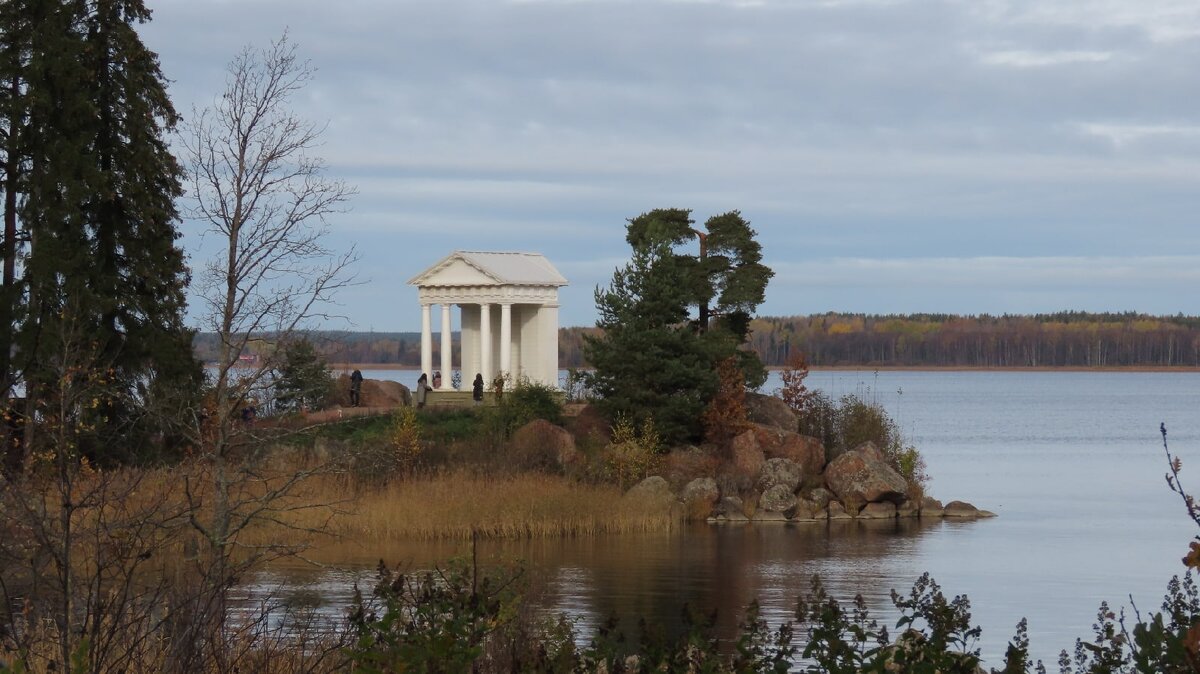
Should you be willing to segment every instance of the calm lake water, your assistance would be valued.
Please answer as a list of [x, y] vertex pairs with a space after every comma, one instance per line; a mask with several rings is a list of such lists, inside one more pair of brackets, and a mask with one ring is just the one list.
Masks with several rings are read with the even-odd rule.
[[[833, 596], [846, 599], [861, 591], [875, 615], [894, 623], [889, 591], [907, 591], [922, 572], [929, 571], [949, 595], [968, 594], [986, 662], [997, 665], [1019, 619], [1028, 617], [1032, 653], [1050, 664], [1079, 637], [1089, 638], [1099, 602], [1128, 607], [1131, 594], [1141, 611], [1158, 610], [1169, 577], [1182, 571], [1180, 560], [1194, 531], [1177, 496], [1166, 490], [1159, 422], [1166, 422], [1172, 450], [1183, 459], [1185, 485], [1199, 492], [1200, 462], [1200, 373], [815, 371], [807, 383], [835, 396], [856, 392], [885, 406], [925, 456], [933, 480], [929, 492], [944, 501], [962, 498], [999, 514], [998, 518], [973, 522], [854, 522], [825, 525], [697, 525], [677, 534], [491, 544], [480, 546], [481, 560], [525, 559], [539, 581], [539, 605], [549, 613], [564, 613], [577, 620], [585, 635], [611, 615], [640, 616], [669, 627], [678, 626], [682, 603], [717, 611], [721, 636], [731, 636], [746, 604], [757, 596], [772, 627], [793, 615], [796, 597], [807, 591], [812, 574], [820, 574]], [[282, 586], [285, 593], [306, 585], [322, 599], [322, 609], [336, 615], [348, 602], [355, 579], [370, 587], [371, 570], [380, 558], [421, 569], [468, 551], [464, 546], [414, 544], [389, 549], [342, 552], [329, 571], [282, 566], [266, 570], [250, 585], [255, 594]], [[371, 371], [367, 377], [395, 379], [411, 385], [414, 371]], [[775, 375], [763, 391], [779, 387]]]

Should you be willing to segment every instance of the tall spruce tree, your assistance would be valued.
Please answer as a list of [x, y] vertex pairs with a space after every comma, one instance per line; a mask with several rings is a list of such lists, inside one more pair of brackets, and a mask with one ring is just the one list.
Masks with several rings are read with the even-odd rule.
[[639, 421], [652, 416], [665, 437], [675, 440], [699, 437], [701, 413], [717, 390], [716, 364], [732, 356], [737, 359], [751, 388], [765, 381], [765, 369], [755, 353], [740, 348], [748, 339], [751, 316], [762, 299], [773, 272], [761, 263], [761, 247], [754, 238], [755, 232], [736, 210], [708, 219], [703, 230], [696, 229], [687, 209], [658, 209], [629, 220], [626, 237], [633, 250], [632, 262], [615, 273], [610, 287], [595, 291], [601, 336], [585, 338], [585, 355], [595, 369], [591, 383], [602, 397], [601, 405], [610, 415], [625, 414]]
[[28, 161], [22, 146], [27, 118], [25, 77], [30, 55], [30, 40], [35, 34], [29, 5], [31, 0], [10, 0], [0, 4], [0, 172], [0, 188], [3, 192], [3, 227], [0, 242], [0, 359], [0, 470], [9, 475], [19, 468], [21, 463], [20, 420], [24, 411], [14, 404], [17, 379], [13, 358], [17, 324], [21, 317], [24, 300], [21, 283], [17, 273], [17, 261], [24, 233], [18, 226], [17, 210], [19, 186]]
[[[62, 376], [103, 378], [112, 393], [74, 420], [82, 428], [105, 427], [104, 443], [82, 433], [80, 450], [97, 458], [124, 458], [141, 449], [166, 416], [148, 413], [169, 390], [177, 401], [196, 386], [201, 371], [190, 354], [190, 334], [182, 324], [186, 270], [177, 239], [175, 199], [180, 193], [181, 170], [162, 136], [177, 122], [155, 55], [144, 47], [134, 27], [151, 15], [140, 0], [26, 0], [27, 17], [34, 29], [24, 70], [26, 124], [21, 147], [29, 164], [21, 177], [17, 216], [29, 243], [22, 258], [24, 299], [17, 342], [28, 400], [26, 419], [38, 420], [37, 405], [49, 397]], [[25, 450], [32, 449], [37, 437], [36, 423], [26, 424]]]

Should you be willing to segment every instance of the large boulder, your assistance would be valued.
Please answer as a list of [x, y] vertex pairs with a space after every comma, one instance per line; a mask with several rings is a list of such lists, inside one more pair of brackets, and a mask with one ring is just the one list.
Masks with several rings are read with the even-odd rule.
[[825, 481], [831, 491], [850, 509], [856, 509], [867, 503], [887, 501], [897, 504], [903, 503], [906, 499], [907, 483], [895, 470], [888, 466], [879, 450], [872, 443], [868, 442], [840, 455], [826, 466]]
[[[398, 382], [387, 380], [363, 379], [360, 390], [360, 407], [389, 407], [412, 406], [411, 392], [406, 386]], [[335, 384], [338, 405], [350, 406], [350, 375], [343, 374], [336, 377]]]
[[559, 470], [564, 469], [578, 462], [581, 458], [576, 446], [574, 437], [565, 429], [542, 419], [535, 419], [516, 430], [509, 441], [508, 445], [512, 458], [523, 467], [538, 470]]
[[745, 404], [748, 419], [754, 423], [774, 427], [794, 433], [798, 427], [798, 419], [796, 415], [783, 400], [777, 397], [755, 393], [746, 393]]
[[828, 519], [828, 514], [826, 507], [827, 503], [821, 503], [805, 498], [798, 498], [796, 504], [793, 517], [800, 520], [811, 519]]
[[766, 455], [773, 458], [786, 458], [798, 464], [805, 479], [819, 476], [825, 466], [825, 448], [819, 439], [792, 432], [784, 434], [779, 444], [772, 446]]
[[825, 452], [820, 440], [801, 435], [792, 430], [785, 430], [772, 426], [761, 424], [751, 424], [749, 429], [739, 437], [745, 436], [750, 433], [766, 458], [787, 458], [800, 465], [805, 478], [814, 477], [820, 474], [825, 464]]
[[656, 512], [665, 511], [670, 511], [676, 500], [668, 482], [660, 476], [650, 476], [630, 488], [623, 497], [628, 500], [643, 504], [649, 509]]
[[837, 501], [831, 501], [827, 507], [828, 519], [833, 520], [839, 520], [850, 519], [854, 516], [844, 508], [843, 504]]
[[735, 496], [726, 496], [719, 501], [716, 510], [716, 519], [721, 520], [740, 522], [744, 522], [750, 520], [745, 513], [745, 507], [743, 501], [739, 498]]
[[968, 518], [995, 517], [995, 514], [988, 511], [978, 509], [973, 505], [969, 503], [955, 500], [946, 504], [944, 510], [944, 516], [948, 518]]
[[795, 512], [797, 501], [794, 492], [784, 485], [776, 485], [763, 492], [760, 497], [758, 507], [759, 511], [774, 513], [781, 513], [788, 517]]
[[807, 499], [818, 503], [819, 507], [823, 509], [836, 497], [828, 490], [821, 487], [805, 491], [803, 496]]
[[737, 477], [750, 481], [756, 480], [765, 460], [765, 455], [754, 430], [748, 430], [733, 438], [731, 445], [731, 455], [733, 471]]
[[798, 488], [803, 477], [800, 466], [790, 459], [782, 458], [770, 458], [763, 463], [759, 473], [758, 488], [763, 491], [779, 485], [785, 486], [789, 491], [794, 493]]
[[693, 480], [699, 478], [717, 476], [720, 460], [711, 453], [693, 446], [682, 446], [671, 449], [661, 462], [660, 469], [661, 474], [675, 489], [679, 490]]
[[919, 509], [919, 515], [923, 518], [941, 518], [944, 514], [943, 504], [939, 500], [929, 496], [925, 496], [922, 500]]
[[684, 504], [688, 516], [694, 519], [703, 519], [709, 517], [713, 512], [720, 495], [716, 481], [711, 477], [693, 479], [684, 488], [681, 494], [681, 499]]

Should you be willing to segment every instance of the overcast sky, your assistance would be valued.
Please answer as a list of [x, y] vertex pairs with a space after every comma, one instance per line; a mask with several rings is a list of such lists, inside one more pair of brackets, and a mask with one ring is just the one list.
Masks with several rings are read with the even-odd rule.
[[[1065, 309], [1200, 313], [1200, 86], [1200, 2], [1189, 0], [443, 0], [408, 2], [393, 0], [149, 0], [155, 19], [141, 31], [149, 47], [159, 53], [177, 109], [186, 116], [220, 92], [228, 60], [245, 44], [265, 45], [286, 30], [319, 72], [295, 106], [304, 116], [328, 123], [323, 150], [331, 175], [358, 186], [351, 211], [332, 220], [335, 247], [357, 246], [364, 284], [340, 296], [355, 330], [418, 330], [419, 308], [408, 279], [454, 249], [540, 251], [572, 282], [563, 292], [562, 324], [594, 323], [593, 289], [628, 258], [624, 219], [656, 207], [691, 207], [697, 219], [736, 208], [753, 223], [775, 275], [759, 313], [773, 315], [836, 311], [878, 312], [1028, 313]], [[201, 251], [194, 224], [186, 224], [185, 248]]]

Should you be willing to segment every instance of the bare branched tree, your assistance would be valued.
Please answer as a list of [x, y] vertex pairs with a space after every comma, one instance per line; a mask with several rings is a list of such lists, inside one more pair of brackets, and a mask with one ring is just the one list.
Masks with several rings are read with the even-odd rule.
[[[270, 353], [263, 353], [253, 367], [234, 377], [234, 370], [253, 340], [269, 337], [276, 342], [285, 341], [292, 333], [333, 317], [329, 312], [334, 293], [354, 282], [349, 269], [357, 258], [353, 252], [337, 254], [325, 245], [329, 215], [341, 212], [355, 190], [341, 181], [325, 179], [323, 159], [312, 155], [325, 127], [297, 118], [289, 108], [290, 99], [311, 80], [314, 72], [308, 62], [299, 60], [286, 34], [262, 52], [246, 47], [229, 65], [226, 90], [210, 108], [195, 113], [185, 135], [194, 202], [194, 214], [224, 246], [223, 254], [208, 262], [197, 280], [197, 295], [207, 310], [208, 325], [220, 338], [215, 397], [218, 433], [233, 427], [220, 421], [235, 414], [272, 366]], [[220, 434], [214, 440], [221, 450], [229, 441]]]
[[[207, 236], [217, 237], [223, 251], [197, 275], [196, 296], [206, 310], [208, 326], [221, 340], [210, 400], [197, 420], [198, 470], [183, 479], [184, 494], [194, 507], [191, 523], [210, 552], [203, 561], [206, 584], [213, 591], [198, 609], [210, 616], [207, 629], [224, 624], [226, 610], [223, 592], [255, 560], [288, 549], [288, 544], [247, 546], [239, 539], [247, 529], [265, 523], [287, 526], [287, 513], [311, 506], [295, 499], [293, 492], [306, 476], [303, 470], [272, 473], [259, 458], [269, 433], [243, 414], [270, 385], [270, 374], [282, 352], [270, 347], [287, 343], [295, 334], [335, 318], [332, 299], [337, 291], [354, 283], [350, 268], [357, 258], [353, 251], [337, 254], [326, 245], [330, 216], [342, 212], [355, 190], [341, 181], [326, 179], [324, 161], [313, 154], [325, 127], [298, 118], [290, 108], [292, 97], [311, 81], [314, 72], [310, 64], [297, 58], [296, 48], [285, 35], [264, 50], [244, 49], [229, 65], [225, 92], [207, 109], [195, 112], [184, 134], [193, 198], [193, 216], [207, 225]], [[263, 345], [248, 363], [244, 358], [252, 347]], [[220, 638], [209, 632], [201, 640]]]
[[0, 652], [12, 652], [17, 671], [124, 672], [139, 664], [153, 662], [167, 613], [162, 609], [172, 584], [162, 568], [185, 526], [187, 512], [174, 490], [152, 470], [94, 468], [82, 447], [121, 441], [122, 430], [97, 413], [130, 392], [112, 378], [113, 367], [99, 352], [84, 313], [72, 305], [61, 312], [53, 350], [45, 347], [54, 384], [38, 402], [39, 445], [22, 474], [16, 478], [0, 477]]

